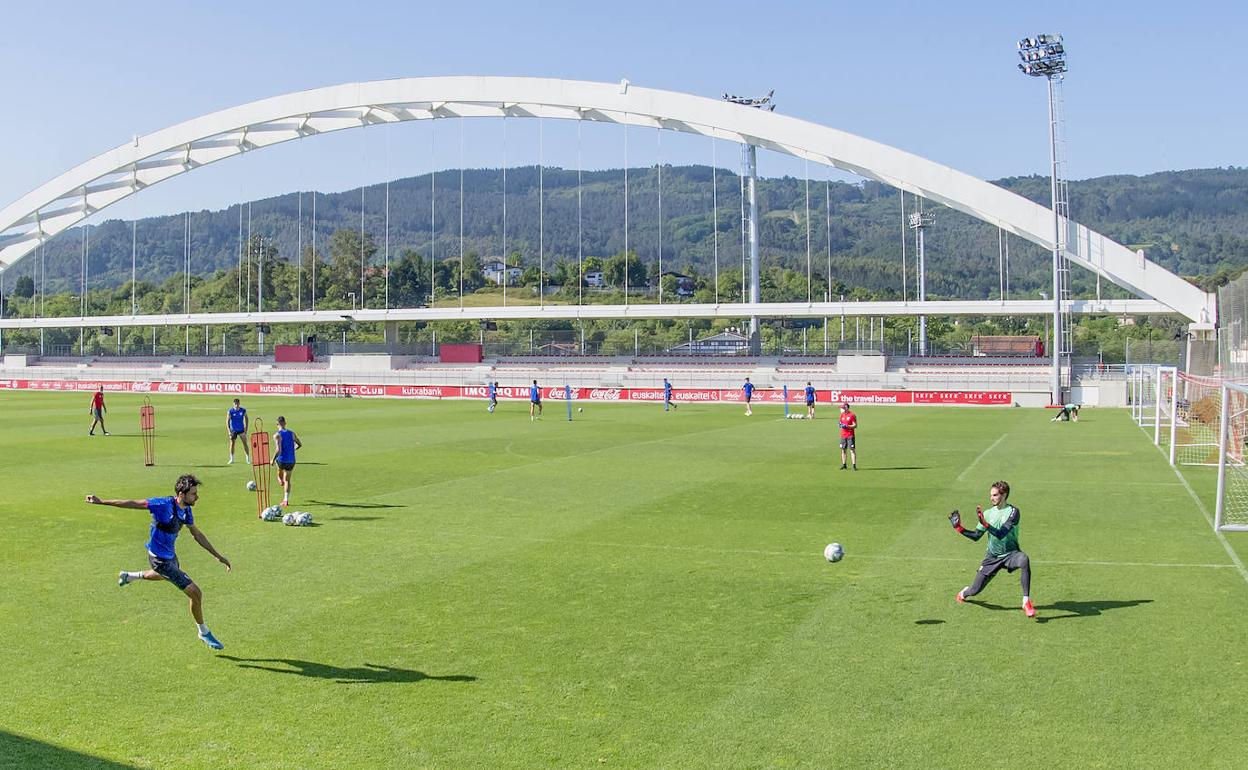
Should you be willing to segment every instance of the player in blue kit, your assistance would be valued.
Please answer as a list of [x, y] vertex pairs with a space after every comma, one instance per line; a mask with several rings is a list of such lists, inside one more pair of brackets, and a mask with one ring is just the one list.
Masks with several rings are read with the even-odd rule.
[[533, 379], [533, 383], [530, 389], [530, 413], [531, 421], [540, 418], [542, 411], [542, 405], [540, 391], [537, 381]]
[[487, 410], [492, 413], [497, 408], [498, 388], [498, 384], [495, 380], [489, 383], [488, 391], [489, 403]]
[[301, 448], [302, 444], [296, 433], [286, 428], [286, 422], [284, 416], [278, 416], [277, 421], [279, 428], [274, 435], [274, 442], [277, 448], [277, 452], [271, 462], [278, 467], [278, 480], [284, 491], [284, 497], [280, 504], [283, 508], [289, 505], [291, 486], [291, 478], [296, 462], [296, 450]]
[[93, 494], [86, 495], [85, 502], [89, 504], [148, 510], [152, 518], [149, 541], [146, 546], [151, 569], [140, 571], [120, 571], [117, 584], [123, 587], [137, 580], [167, 580], [189, 597], [191, 613], [197, 625], [199, 638], [215, 651], [223, 648], [204, 622], [202, 607], [203, 594], [201, 590], [186, 573], [181, 570], [175, 550], [175, 541], [183, 526], [187, 527], [198, 544], [212, 555], [230, 571], [232, 567], [230, 561], [216, 550], [195, 523], [191, 507], [197, 502], [200, 482], [195, 476], [186, 473], [175, 481], [175, 496], [145, 499], [102, 499]]
[[664, 377], [664, 411], [668, 411], [669, 407], [674, 410], [677, 406], [672, 399], [672, 395], [673, 391], [672, 386], [668, 379]]
[[814, 419], [815, 407], [815, 402], [816, 392], [809, 380], [805, 389], [805, 401], [807, 409], [807, 419]]
[[248, 444], [247, 433], [249, 422], [246, 409], [241, 407], [239, 398], [234, 398], [232, 407], [227, 411], [227, 428], [230, 438], [229, 459], [227, 464], [232, 464], [234, 460], [235, 441], [241, 436], [243, 439], [244, 453], [249, 465], [250, 459], [248, 451]]
[[755, 387], [750, 381], [748, 377], [746, 377], [742, 388], [746, 405], [746, 409], [745, 414], [748, 416], [752, 415], [752, 410], [751, 405], [752, 397]]

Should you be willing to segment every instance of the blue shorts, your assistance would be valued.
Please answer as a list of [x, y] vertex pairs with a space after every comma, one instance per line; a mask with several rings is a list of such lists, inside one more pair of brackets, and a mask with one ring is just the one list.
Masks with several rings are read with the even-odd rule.
[[230, 439], [233, 440], [241, 436], [245, 438], [245, 431], [240, 430], [236, 431], [230, 428]]
[[176, 557], [172, 559], [163, 559], [153, 555], [149, 552], [149, 563], [155, 572], [173, 584], [180, 590], [184, 590], [194, 582], [187, 574], [180, 569], [179, 561]]
[[295, 466], [295, 462], [285, 463], [278, 460], [277, 467], [282, 471], [287, 472], [292, 471]]
[[812, 407], [815, 405], [815, 401], [812, 399], [807, 399], [805, 403], [807, 407]]

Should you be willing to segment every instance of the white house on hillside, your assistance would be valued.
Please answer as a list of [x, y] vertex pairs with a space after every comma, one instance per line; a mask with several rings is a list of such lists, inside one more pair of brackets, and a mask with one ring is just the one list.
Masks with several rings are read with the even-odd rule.
[[484, 277], [488, 280], [498, 285], [502, 285], [504, 281], [504, 270], [506, 277], [506, 281], [508, 285], [513, 285], [517, 283], [523, 272], [521, 268], [513, 266], [506, 266], [502, 260], [496, 259], [490, 259], [484, 263], [482, 269]]

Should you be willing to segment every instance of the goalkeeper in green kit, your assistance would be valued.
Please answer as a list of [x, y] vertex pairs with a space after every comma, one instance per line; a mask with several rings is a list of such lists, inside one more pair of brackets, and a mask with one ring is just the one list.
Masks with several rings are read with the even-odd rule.
[[977, 506], [978, 524], [973, 528], [963, 527], [958, 509], [949, 514], [949, 521], [957, 532], [973, 541], [978, 541], [984, 534], [988, 533], [988, 546], [986, 555], [971, 585], [958, 592], [956, 600], [960, 603], [982, 591], [999, 570], [1004, 569], [1008, 572], [1021, 571], [1022, 607], [1027, 617], [1034, 617], [1036, 613], [1030, 598], [1030, 579], [1031, 575], [1029, 557], [1019, 548], [1019, 510], [1006, 502], [1010, 491], [1008, 483], [1004, 481], [997, 481], [990, 487], [990, 499], [992, 506], [986, 511]]

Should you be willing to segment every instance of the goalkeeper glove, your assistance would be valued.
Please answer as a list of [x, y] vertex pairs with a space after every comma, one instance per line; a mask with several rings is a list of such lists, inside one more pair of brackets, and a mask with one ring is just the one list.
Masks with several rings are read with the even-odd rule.
[[989, 527], [988, 523], [985, 519], [983, 515], [982, 507], [977, 506], [977, 518], [980, 524], [987, 528]]
[[964, 529], [961, 523], [960, 515], [959, 511], [956, 509], [950, 513], [948, 517], [951, 524], [955, 530], [960, 533], [964, 531]]

